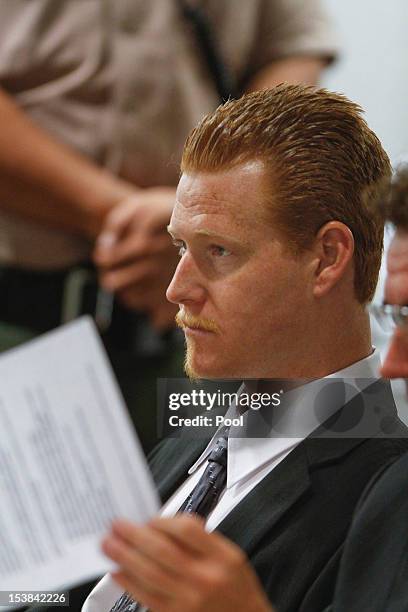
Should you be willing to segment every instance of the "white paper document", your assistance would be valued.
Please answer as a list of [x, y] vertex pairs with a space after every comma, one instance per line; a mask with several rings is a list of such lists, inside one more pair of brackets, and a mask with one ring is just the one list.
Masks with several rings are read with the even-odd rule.
[[158, 511], [159, 501], [143, 454], [92, 320], [86, 317], [0, 356], [0, 591], [45, 591], [61, 589], [98, 576], [112, 569], [112, 564], [100, 551], [100, 543], [114, 517], [125, 517], [142, 523]]

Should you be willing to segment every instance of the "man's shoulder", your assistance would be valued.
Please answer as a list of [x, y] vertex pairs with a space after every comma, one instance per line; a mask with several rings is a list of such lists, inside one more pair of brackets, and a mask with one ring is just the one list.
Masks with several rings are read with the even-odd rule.
[[351, 612], [370, 609], [374, 612], [386, 610], [406, 610], [408, 566], [406, 562], [408, 542], [408, 532], [406, 526], [406, 519], [408, 511], [408, 455], [406, 451], [402, 456], [387, 462], [377, 471], [367, 485], [356, 509], [352, 525], [348, 534], [341, 563], [333, 605], [333, 611], [347, 610]]
[[388, 509], [395, 508], [394, 504], [403, 505], [408, 508], [408, 453], [405, 447], [403, 454], [392, 459], [375, 476], [368, 485], [361, 499], [359, 506], [359, 510], [364, 512], [367, 505], [371, 509], [383, 506]]

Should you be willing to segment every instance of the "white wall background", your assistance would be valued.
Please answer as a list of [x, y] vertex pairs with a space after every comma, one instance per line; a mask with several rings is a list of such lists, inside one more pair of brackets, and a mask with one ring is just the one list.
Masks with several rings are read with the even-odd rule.
[[408, 0], [322, 0], [333, 20], [341, 48], [341, 56], [337, 64], [327, 71], [322, 84], [330, 89], [342, 92], [362, 106], [366, 111], [366, 117], [370, 126], [378, 135], [393, 162], [397, 161], [402, 155], [408, 156]]
[[[408, 0], [322, 0], [333, 20], [341, 49], [339, 61], [327, 71], [322, 83], [327, 88], [344, 93], [354, 101], [358, 102], [366, 112], [366, 118], [370, 126], [378, 136], [395, 166], [402, 158], [408, 161]], [[400, 415], [408, 424], [408, 408], [405, 385], [400, 381], [394, 381], [393, 388]], [[380, 350], [383, 358], [387, 350], [389, 338], [376, 323], [372, 321], [373, 342]], [[383, 266], [375, 301], [381, 302], [385, 270]]]

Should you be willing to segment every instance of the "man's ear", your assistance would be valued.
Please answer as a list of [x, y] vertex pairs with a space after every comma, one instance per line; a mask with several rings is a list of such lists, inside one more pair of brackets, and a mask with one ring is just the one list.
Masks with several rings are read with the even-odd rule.
[[314, 248], [316, 255], [316, 260], [315, 280], [313, 292], [315, 297], [321, 297], [329, 293], [334, 286], [342, 279], [345, 273], [350, 267], [354, 252], [354, 238], [350, 229], [343, 223], [339, 221], [330, 221], [320, 228], [315, 240]]

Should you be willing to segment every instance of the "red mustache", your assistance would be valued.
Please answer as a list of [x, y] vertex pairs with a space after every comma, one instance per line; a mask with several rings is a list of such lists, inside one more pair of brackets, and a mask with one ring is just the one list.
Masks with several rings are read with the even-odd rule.
[[175, 318], [175, 320], [178, 326], [183, 329], [187, 327], [188, 328], [196, 329], [210, 332], [215, 333], [219, 333], [219, 329], [217, 325], [213, 320], [209, 319], [205, 319], [200, 317], [196, 317], [188, 313], [184, 313], [178, 312]]

